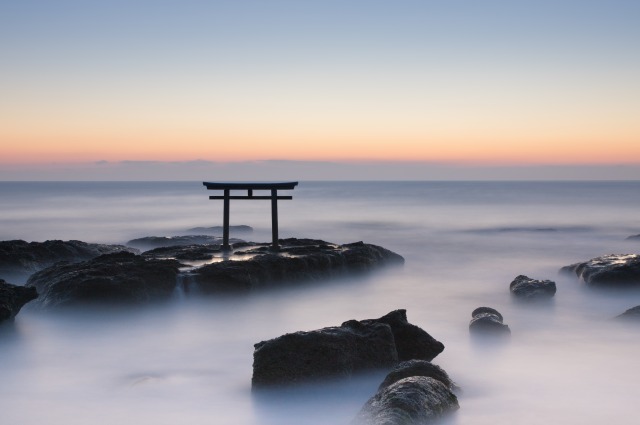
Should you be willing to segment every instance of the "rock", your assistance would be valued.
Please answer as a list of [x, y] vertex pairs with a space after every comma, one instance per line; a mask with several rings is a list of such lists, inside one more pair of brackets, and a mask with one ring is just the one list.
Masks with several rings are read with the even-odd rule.
[[548, 280], [535, 280], [523, 275], [518, 275], [511, 283], [509, 287], [512, 295], [518, 299], [530, 301], [532, 300], [547, 299], [552, 298], [556, 292], [556, 286], [555, 282]]
[[38, 294], [35, 288], [13, 285], [8, 283], [2, 279], [0, 279], [0, 323], [14, 319], [22, 307], [27, 303], [37, 298]]
[[176, 278], [181, 264], [174, 260], [160, 260], [148, 259], [128, 252], [112, 253], [81, 263], [58, 263], [36, 273], [29, 278], [27, 286], [36, 288], [39, 294], [38, 304], [46, 308], [91, 304], [113, 304], [117, 305], [146, 303], [171, 298], [176, 285]]
[[0, 277], [12, 278], [18, 281], [26, 281], [27, 277], [33, 273], [60, 261], [78, 262], [88, 260], [109, 253], [125, 251], [133, 252], [137, 250], [120, 245], [93, 244], [75, 240], [64, 241], [60, 240], [50, 240], [43, 242], [27, 242], [23, 240], [13, 240], [9, 241], [0, 241]]
[[438, 341], [421, 328], [408, 322], [406, 312], [403, 308], [391, 312], [377, 319], [369, 319], [361, 321], [366, 324], [381, 323], [389, 325], [393, 333], [398, 354], [398, 361], [405, 361], [414, 359], [430, 361], [444, 350], [444, 344]]
[[447, 414], [457, 410], [459, 406], [457, 398], [444, 383], [431, 377], [423, 376], [412, 376], [400, 380], [378, 391], [372, 398], [367, 401], [353, 422], [354, 425], [422, 425], [429, 424]]
[[472, 334], [477, 335], [509, 336], [511, 332], [509, 328], [506, 324], [503, 324], [503, 316], [496, 310], [489, 307], [479, 307], [472, 312], [472, 319], [469, 324], [469, 329]]
[[252, 384], [254, 389], [269, 386], [287, 385], [333, 377], [350, 378], [354, 372], [391, 367], [398, 359], [393, 334], [389, 326], [384, 324], [364, 324], [353, 320], [344, 323], [339, 327], [330, 327], [308, 332], [298, 332], [284, 335], [274, 339], [255, 344]]
[[207, 261], [212, 259], [217, 254], [222, 253], [220, 245], [197, 245], [175, 246], [157, 248], [147, 251], [142, 254], [144, 258], [165, 259], [174, 259], [186, 261]]
[[623, 313], [615, 317], [619, 319], [636, 322], [640, 323], [640, 306], [636, 306], [627, 310]]
[[378, 391], [383, 389], [402, 379], [413, 376], [421, 376], [430, 377], [439, 381], [446, 385], [446, 387], [452, 390], [456, 389], [457, 387], [444, 370], [438, 366], [433, 364], [429, 361], [423, 360], [417, 360], [413, 359], [399, 363], [385, 378], [383, 382], [379, 385]]
[[[161, 236], [149, 236], [131, 240], [126, 243], [129, 246], [137, 248], [141, 250], [148, 250], [156, 248], [207, 244], [208, 245], [222, 245], [222, 238], [208, 235], [185, 235], [183, 236], [173, 236], [169, 237]], [[235, 239], [229, 241], [232, 242], [238, 242], [241, 240]]]
[[256, 244], [243, 251], [238, 251], [233, 254], [243, 261], [222, 261], [206, 265], [193, 271], [197, 283], [202, 293], [245, 292], [266, 287], [324, 279], [349, 272], [360, 272], [367, 271], [379, 266], [405, 263], [403, 257], [379, 246], [358, 242], [350, 244], [338, 245], [319, 240], [291, 238], [280, 240], [280, 249], [276, 252], [271, 251], [269, 244]]
[[640, 234], [636, 234], [638, 235], [632, 235], [626, 238], [626, 240], [631, 240], [633, 241], [640, 240]]
[[[223, 226], [214, 226], [212, 227], [199, 227], [191, 228], [187, 230], [190, 233], [195, 233], [199, 235], [208, 234], [223, 235]], [[253, 232], [253, 228], [249, 226], [245, 225], [233, 225], [229, 227], [230, 233], [249, 233]]]
[[[268, 386], [293, 384], [301, 382], [333, 377], [349, 377], [359, 371], [388, 368], [396, 365], [400, 358], [399, 353], [408, 347], [416, 354], [417, 358], [433, 358], [444, 349], [444, 345], [434, 339], [425, 331], [406, 321], [406, 310], [396, 310], [379, 319], [353, 320], [345, 322], [339, 327], [332, 327], [306, 332], [297, 332], [255, 344], [252, 385], [256, 388]], [[417, 338], [418, 341], [406, 341], [405, 338]]]
[[574, 274], [588, 285], [592, 287], [603, 288], [636, 288], [640, 287], [640, 255], [636, 254], [624, 254], [622, 255], [612, 254], [594, 258], [585, 262], [577, 263], [561, 268], [560, 272]]

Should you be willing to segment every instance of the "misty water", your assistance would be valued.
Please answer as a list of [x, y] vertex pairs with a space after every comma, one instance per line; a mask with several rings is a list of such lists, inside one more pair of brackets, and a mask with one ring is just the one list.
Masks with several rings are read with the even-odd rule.
[[[574, 278], [557, 274], [560, 267], [609, 253], [638, 253], [640, 242], [624, 239], [640, 232], [640, 182], [302, 182], [292, 193], [294, 200], [279, 202], [280, 237], [311, 237], [339, 243], [361, 241], [381, 245], [406, 257], [405, 265], [364, 275], [237, 297], [201, 298], [178, 293], [171, 303], [121, 311], [41, 311], [28, 304], [11, 325], [0, 328], [0, 422], [8, 424], [156, 424], [348, 424], [381, 381], [384, 373], [365, 374], [348, 381], [337, 381], [255, 396], [250, 392], [253, 344], [285, 333], [337, 325], [349, 319], [376, 318], [398, 308], [407, 309], [408, 319], [445, 344], [445, 350], [432, 361], [445, 369], [461, 388], [459, 411], [440, 423], [465, 425], [562, 423], [567, 424], [636, 424], [640, 357], [639, 328], [611, 318], [640, 303], [640, 292], [615, 293], [589, 290]], [[222, 202], [210, 200], [201, 182], [153, 183], [0, 183], [0, 240], [21, 239], [32, 241], [80, 239], [87, 242], [122, 243], [140, 236], [182, 235], [191, 227], [222, 225]], [[498, 309], [513, 332], [509, 343], [483, 343], [470, 339], [468, 329], [471, 311], [482, 305]], [[231, 202], [231, 225], [246, 224], [255, 228], [252, 234], [230, 235], [259, 242], [270, 240], [270, 205], [267, 201]], [[509, 283], [518, 275], [557, 281], [557, 294], [550, 303], [522, 304], [510, 299]]]

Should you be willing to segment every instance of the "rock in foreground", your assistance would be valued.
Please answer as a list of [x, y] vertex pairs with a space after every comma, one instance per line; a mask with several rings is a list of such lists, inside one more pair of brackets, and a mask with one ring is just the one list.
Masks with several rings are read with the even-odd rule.
[[503, 323], [503, 316], [495, 309], [488, 307], [478, 307], [472, 313], [472, 319], [469, 324], [469, 329], [472, 335], [478, 335], [501, 336], [499, 337], [509, 336], [511, 332], [508, 326]]
[[348, 272], [360, 272], [370, 270], [379, 266], [405, 263], [403, 257], [379, 246], [359, 242], [342, 245], [338, 245], [319, 240], [291, 238], [280, 240], [280, 250], [273, 253], [267, 244], [256, 244], [258, 246], [234, 253], [234, 257], [242, 261], [223, 261], [210, 264], [197, 269], [193, 273], [201, 291], [205, 293], [236, 292], [246, 292], [256, 289], [289, 283], [323, 279], [344, 274]]
[[64, 241], [60, 240], [50, 240], [43, 242], [27, 242], [23, 240], [12, 240], [10, 241], [0, 241], [0, 277], [14, 277], [18, 280], [25, 281], [28, 276], [35, 272], [60, 261], [76, 262], [85, 261], [109, 253], [134, 250], [125, 246], [117, 245], [94, 244], [75, 240]]
[[120, 252], [101, 256], [85, 262], [72, 264], [66, 263], [58, 263], [31, 276], [27, 282], [27, 286], [36, 288], [40, 296], [37, 303], [46, 308], [88, 304], [138, 304], [170, 298], [175, 288], [180, 263], [174, 260], [148, 260], [141, 256], [126, 252]]
[[588, 285], [592, 287], [603, 288], [640, 288], [640, 255], [636, 254], [626, 254], [622, 255], [612, 254], [594, 258], [585, 262], [577, 263], [562, 268], [560, 272], [574, 274]]
[[431, 377], [423, 376], [411, 376], [400, 380], [380, 390], [370, 399], [366, 403], [354, 421], [353, 425], [423, 425], [428, 424], [448, 413], [455, 411], [459, 408], [457, 397], [450, 390], [445, 383]]
[[548, 280], [535, 280], [523, 275], [518, 275], [510, 284], [510, 291], [513, 296], [521, 300], [529, 301], [552, 298], [556, 292], [556, 286], [555, 282]]
[[[406, 310], [397, 310], [379, 319], [370, 319], [361, 321], [353, 320], [345, 322], [340, 327], [330, 327], [308, 332], [297, 332], [255, 344], [252, 384], [254, 388], [287, 385], [334, 377], [347, 378], [360, 371], [389, 368], [398, 363], [398, 346], [412, 345], [425, 347], [425, 351], [417, 354], [423, 358], [434, 357], [445, 347], [424, 331], [407, 322], [402, 326], [397, 316], [406, 317]], [[387, 323], [391, 316], [394, 323], [393, 327]], [[421, 341], [406, 341], [405, 338], [415, 338]], [[414, 328], [421, 330], [421, 336]]]
[[0, 280], [0, 323], [8, 320], [12, 320], [26, 303], [37, 298], [38, 294], [35, 288], [19, 286], [10, 284], [1, 279]]

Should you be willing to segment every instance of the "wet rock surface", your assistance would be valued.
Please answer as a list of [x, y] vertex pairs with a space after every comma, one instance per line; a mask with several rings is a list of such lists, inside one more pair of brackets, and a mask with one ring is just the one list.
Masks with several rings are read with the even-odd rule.
[[175, 246], [163, 247], [152, 249], [143, 253], [142, 256], [146, 258], [161, 259], [174, 259], [188, 261], [209, 261], [217, 254], [222, 252], [220, 245], [216, 244], [206, 244], [202, 245], [197, 245]]
[[422, 376], [411, 376], [399, 380], [388, 386], [382, 388], [371, 398], [367, 401], [353, 422], [353, 425], [423, 425], [431, 423], [449, 413], [456, 411], [459, 407], [457, 398], [445, 383], [432, 377]]
[[[222, 238], [217, 236], [205, 235], [184, 235], [182, 236], [148, 236], [131, 240], [126, 243], [127, 246], [133, 247], [142, 250], [149, 250], [157, 248], [196, 245], [200, 245], [204, 244], [211, 245], [222, 245]], [[235, 239], [232, 241], [240, 241]]]
[[0, 279], [0, 323], [14, 319], [22, 307], [27, 303], [37, 298], [38, 294], [35, 288], [19, 286], [7, 283], [4, 279]]
[[488, 307], [478, 307], [472, 313], [472, 319], [469, 324], [469, 330], [472, 335], [483, 336], [481, 335], [490, 336], [499, 336], [497, 337], [509, 336], [511, 332], [508, 326], [503, 323], [503, 316], [495, 309]]
[[443, 369], [429, 361], [412, 359], [412, 360], [404, 361], [400, 363], [388, 374], [380, 385], [378, 391], [383, 389], [402, 379], [413, 376], [421, 376], [430, 377], [442, 382], [451, 390], [458, 388], [448, 375]]
[[[381, 247], [361, 242], [341, 245], [332, 244], [321, 240], [292, 238], [279, 240], [280, 248], [277, 252], [271, 250], [270, 244], [238, 244], [233, 247], [245, 245], [248, 249], [234, 252], [231, 261], [220, 261], [200, 267], [193, 272], [200, 289], [204, 293], [245, 292], [266, 287], [317, 280], [343, 275], [348, 272], [364, 272], [380, 266], [404, 264], [404, 259], [400, 255]], [[234, 257], [243, 261], [233, 261]]]
[[[397, 310], [378, 319], [350, 320], [337, 327], [331, 327], [305, 332], [298, 332], [285, 335], [255, 344], [252, 385], [257, 388], [288, 385], [334, 377], [347, 378], [360, 371], [390, 368], [398, 363], [398, 346], [415, 344], [401, 339], [411, 336], [424, 339], [419, 345], [426, 347], [430, 344], [434, 345], [418, 355], [422, 357], [431, 357], [435, 351], [442, 352], [444, 346], [415, 325], [405, 323], [404, 327], [411, 328], [408, 332], [403, 333], [399, 323], [394, 324], [395, 330], [387, 323], [390, 317], [400, 316], [406, 318], [406, 310]], [[424, 334], [420, 338], [414, 328], [420, 329]], [[400, 321], [394, 318], [393, 322]]]
[[50, 240], [43, 242], [27, 242], [23, 240], [11, 240], [9, 241], [0, 241], [0, 277], [23, 282], [33, 273], [60, 261], [76, 262], [85, 261], [109, 253], [126, 251], [133, 252], [138, 250], [120, 245], [95, 244], [74, 240], [65, 241], [59, 240]]
[[107, 254], [82, 263], [58, 263], [36, 273], [29, 278], [26, 286], [35, 288], [40, 295], [37, 302], [41, 307], [48, 308], [95, 304], [114, 305], [139, 304], [171, 298], [176, 285], [176, 278], [181, 264], [174, 260], [164, 260], [146, 259], [142, 256], [127, 252], [119, 253]]
[[618, 289], [627, 288], [640, 288], [640, 255], [636, 254], [612, 254], [594, 258], [585, 262], [576, 263], [559, 269], [561, 272], [575, 275], [591, 287], [604, 288], [614, 288]]
[[556, 292], [556, 283], [550, 280], [536, 280], [523, 275], [518, 275], [510, 284], [510, 291], [512, 295], [518, 299], [528, 301], [547, 299], [552, 298]]

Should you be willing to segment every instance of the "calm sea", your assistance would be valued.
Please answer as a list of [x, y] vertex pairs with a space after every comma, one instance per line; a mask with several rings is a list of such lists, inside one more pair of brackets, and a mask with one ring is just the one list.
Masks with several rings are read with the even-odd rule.
[[[349, 319], [375, 318], [397, 308], [407, 308], [408, 318], [445, 344], [445, 351], [435, 359], [462, 388], [459, 411], [442, 423], [466, 425], [559, 423], [566, 424], [636, 424], [640, 357], [639, 329], [609, 319], [640, 303], [640, 292], [620, 294], [592, 292], [571, 278], [558, 275], [559, 267], [608, 253], [638, 253], [640, 244], [624, 238], [640, 233], [640, 182], [301, 182], [292, 193], [294, 200], [279, 202], [280, 237], [312, 237], [340, 243], [360, 241], [381, 245], [406, 257], [405, 266], [350, 279], [235, 298], [193, 299], [178, 296], [173, 304], [108, 315], [85, 313], [52, 314], [26, 307], [18, 316], [13, 330], [0, 333], [0, 423], [27, 425], [198, 424], [348, 424], [382, 379], [376, 375], [256, 398], [250, 392], [253, 344], [289, 332], [337, 325]], [[222, 202], [207, 200], [209, 194], [199, 182], [0, 182], [0, 240], [78, 239], [89, 242], [122, 243], [140, 236], [183, 235], [192, 227], [222, 225]], [[510, 343], [498, 345], [480, 345], [470, 340], [467, 327], [472, 309], [484, 305], [499, 309], [513, 333]], [[266, 201], [231, 201], [231, 225], [252, 225], [254, 233], [230, 236], [259, 241], [270, 241], [270, 204]], [[509, 298], [508, 284], [519, 274], [556, 281], [559, 287], [552, 304], [523, 306]]]

